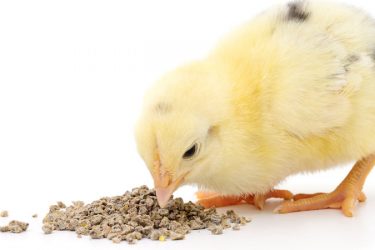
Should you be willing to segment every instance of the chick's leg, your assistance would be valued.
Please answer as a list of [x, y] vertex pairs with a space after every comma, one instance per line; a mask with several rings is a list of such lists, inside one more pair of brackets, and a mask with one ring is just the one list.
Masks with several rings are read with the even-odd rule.
[[219, 194], [211, 192], [197, 192], [196, 195], [198, 199], [198, 203], [206, 208], [211, 207], [220, 207], [241, 204], [246, 203], [255, 205], [257, 208], [262, 209], [266, 200], [270, 198], [275, 198], [292, 199], [293, 194], [286, 190], [271, 190], [265, 194], [259, 195], [261, 194], [252, 195], [252, 194], [237, 196], [223, 196]]
[[285, 202], [275, 209], [275, 212], [284, 213], [331, 208], [341, 208], [344, 214], [349, 217], [353, 216], [354, 207], [357, 201], [362, 202], [366, 200], [366, 197], [362, 190], [365, 180], [375, 163], [375, 153], [357, 162], [347, 176], [333, 192], [329, 193], [301, 194], [294, 196], [294, 201], [287, 201]]

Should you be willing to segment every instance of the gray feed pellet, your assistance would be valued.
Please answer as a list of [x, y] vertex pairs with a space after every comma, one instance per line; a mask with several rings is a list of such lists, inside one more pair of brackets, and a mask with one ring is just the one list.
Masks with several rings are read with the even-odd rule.
[[214, 207], [207, 209], [191, 202], [184, 203], [181, 198], [177, 198], [169, 200], [168, 205], [164, 208], [160, 208], [157, 202], [155, 191], [145, 186], [141, 186], [126, 192], [122, 196], [104, 197], [89, 204], [85, 204], [81, 201], [75, 201], [70, 207], [61, 202], [51, 206], [48, 213], [43, 220], [43, 231], [47, 234], [57, 231], [65, 230], [70, 231], [75, 231], [79, 237], [83, 235], [89, 236], [94, 239], [100, 239], [105, 238], [110, 240], [115, 243], [126, 241], [131, 245], [144, 238], [161, 241], [168, 239], [175, 240], [182, 240], [191, 230], [208, 229], [214, 234], [222, 234], [225, 229], [233, 227], [236, 230], [239, 225], [245, 224], [250, 221], [247, 218], [239, 216], [231, 209], [224, 214], [219, 214]]
[[232, 227], [233, 230], [240, 230], [240, 224], [234, 224]]
[[4, 210], [5, 211], [0, 211], [0, 217], [8, 217], [9, 216], [8, 211]]

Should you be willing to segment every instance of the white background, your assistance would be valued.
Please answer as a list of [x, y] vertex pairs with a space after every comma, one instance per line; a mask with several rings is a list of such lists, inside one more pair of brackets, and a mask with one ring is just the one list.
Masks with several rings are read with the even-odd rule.
[[[219, 236], [211, 236], [205, 231], [192, 233], [183, 241], [156, 242], [144, 240], [133, 246], [128, 246], [125, 242], [116, 245], [106, 240], [77, 239], [73, 232], [57, 232], [51, 235], [43, 235], [41, 231], [41, 221], [50, 204], [58, 200], [66, 201], [81, 200], [88, 202], [104, 196], [118, 195], [136, 186], [144, 184], [152, 186], [152, 181], [146, 168], [136, 152], [133, 134], [133, 129], [145, 89], [162, 74], [180, 64], [205, 55], [225, 33], [278, 1], [162, 1], [20, 1], [0, 1], [0, 210], [5, 209], [10, 211], [10, 218], [0, 218], [1, 225], [12, 219], [27, 220], [30, 224], [29, 231], [20, 235], [0, 234], [0, 249], [141, 249], [150, 248], [159, 249], [191, 249], [195, 247], [222, 249], [233, 247], [245, 249], [328, 249], [370, 249], [375, 247], [375, 174], [370, 175], [365, 187], [368, 198], [367, 202], [358, 206], [354, 218], [346, 218], [337, 210], [329, 210], [278, 215], [271, 213], [278, 201], [269, 202], [264, 211], [259, 211], [251, 206], [235, 207], [238, 212], [253, 218], [253, 222], [238, 232], [229, 231]], [[291, 177], [279, 187], [296, 192], [331, 191], [350, 170], [349, 166], [317, 174]], [[352, 1], [346, 2], [352, 2], [375, 15], [375, 5], [369, 1]], [[184, 187], [176, 192], [186, 200], [193, 199], [194, 187]], [[39, 219], [30, 218], [33, 213], [39, 213]]]

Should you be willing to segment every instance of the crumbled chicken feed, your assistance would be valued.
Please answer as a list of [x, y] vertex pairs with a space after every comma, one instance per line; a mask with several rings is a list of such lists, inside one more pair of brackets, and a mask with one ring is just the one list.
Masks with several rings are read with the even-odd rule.
[[8, 215], [8, 211], [4, 210], [5, 211], [0, 211], [0, 217], [8, 217], [9, 213]]
[[240, 224], [234, 224], [232, 227], [233, 230], [240, 230]]
[[184, 239], [186, 234], [190, 233], [191, 230], [208, 229], [214, 234], [222, 234], [225, 229], [233, 227], [237, 228], [239, 225], [243, 225], [251, 221], [246, 218], [238, 215], [232, 210], [227, 211], [226, 214], [218, 214], [215, 208], [206, 209], [199, 205], [190, 202], [184, 203], [181, 198], [171, 199], [165, 208], [160, 208], [157, 202], [155, 191], [146, 186], [142, 186], [126, 192], [123, 196], [105, 197], [86, 205], [80, 201], [73, 202], [71, 206], [65, 206], [61, 201], [56, 205], [50, 206], [49, 212], [43, 220], [43, 225], [42, 229], [46, 234], [50, 234], [55, 230], [64, 230], [75, 231], [79, 237], [83, 235], [89, 236], [94, 239], [99, 239], [106, 238], [116, 243], [123, 241], [133, 244], [144, 238], [148, 238], [152, 240], [163, 241], [167, 239], [176, 240]]
[[29, 224], [27, 223], [22, 222], [14, 220], [11, 220], [8, 225], [1, 227], [0, 228], [0, 232], [4, 232], [19, 233], [23, 232], [27, 230]]

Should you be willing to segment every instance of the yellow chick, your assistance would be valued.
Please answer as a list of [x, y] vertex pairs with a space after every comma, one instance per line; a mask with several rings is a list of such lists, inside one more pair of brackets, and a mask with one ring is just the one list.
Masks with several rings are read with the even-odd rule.
[[[147, 165], [154, 179], [158, 201], [161, 207], [165, 206], [174, 191], [183, 184], [194, 184], [215, 193], [198, 193], [199, 202], [205, 206], [222, 206], [248, 202], [262, 208], [265, 200], [270, 197], [293, 199], [283, 203], [275, 210], [280, 213], [327, 208], [341, 208], [345, 216], [352, 216], [355, 202], [366, 200], [361, 188], [375, 161], [375, 22], [363, 12], [353, 7], [335, 3], [296, 1], [275, 7], [259, 15], [229, 35], [205, 59], [180, 67], [161, 78], [146, 94], [142, 113], [136, 127], [136, 138], [139, 152]], [[286, 190], [274, 190], [274, 186], [291, 174], [327, 169], [351, 161], [357, 161], [352, 170], [339, 186], [332, 193], [302, 194], [294, 196]]]

